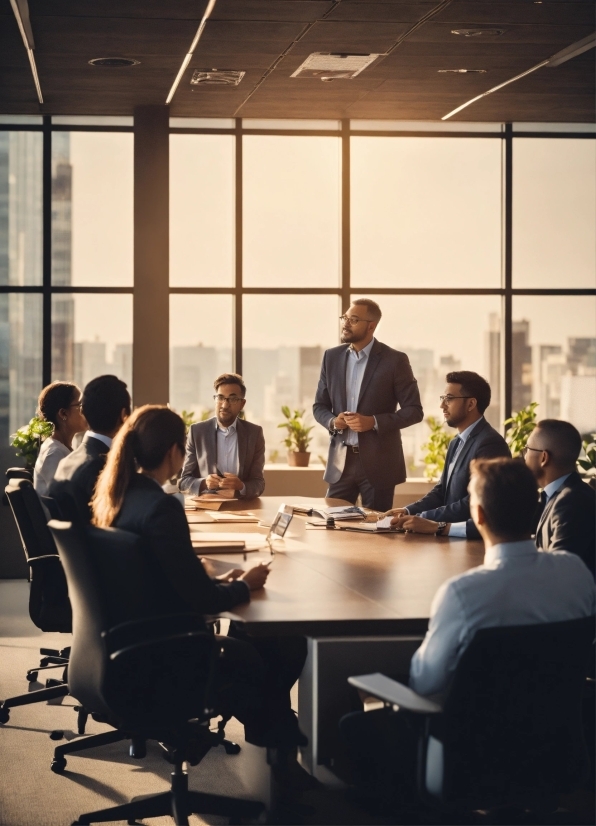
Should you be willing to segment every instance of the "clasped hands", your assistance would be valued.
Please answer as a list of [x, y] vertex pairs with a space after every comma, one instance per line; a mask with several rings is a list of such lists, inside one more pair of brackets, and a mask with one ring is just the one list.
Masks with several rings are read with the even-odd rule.
[[244, 487], [244, 482], [237, 476], [231, 473], [224, 473], [222, 477], [216, 474], [210, 474], [205, 479], [205, 485], [208, 491], [209, 490], [227, 489], [240, 490]]
[[334, 419], [333, 425], [335, 430], [343, 430], [348, 428], [355, 432], [365, 432], [373, 429], [375, 425], [375, 421], [374, 416], [368, 416], [363, 414], [352, 412], [343, 412]]
[[207, 573], [211, 578], [226, 583], [232, 582], [236, 580], [241, 580], [245, 582], [251, 591], [259, 590], [264, 587], [265, 583], [270, 572], [268, 565], [262, 563], [246, 571], [239, 568], [233, 568], [222, 574], [218, 575], [215, 574], [215, 568], [207, 558], [201, 558], [201, 562]]
[[[435, 534], [440, 523], [417, 515], [411, 515], [403, 508], [397, 508], [387, 511], [384, 516], [393, 516], [391, 526], [415, 533], [424, 534]], [[448, 534], [449, 524], [444, 533]]]

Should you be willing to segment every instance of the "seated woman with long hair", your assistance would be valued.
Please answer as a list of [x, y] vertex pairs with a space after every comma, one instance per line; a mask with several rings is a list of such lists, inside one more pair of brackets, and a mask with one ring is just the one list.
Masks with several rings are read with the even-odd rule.
[[[185, 426], [181, 417], [167, 407], [146, 405], [133, 412], [116, 435], [92, 499], [93, 524], [99, 527], [117, 527], [137, 534], [142, 538], [152, 579], [152, 591], [160, 614], [193, 612], [204, 615], [230, 610], [236, 605], [250, 600], [250, 591], [263, 588], [269, 572], [267, 565], [258, 565], [245, 572], [237, 569], [229, 572], [223, 580], [210, 578], [193, 549], [185, 513], [179, 501], [163, 491], [162, 485], [181, 470], [185, 454]], [[289, 658], [270, 644], [260, 650], [248, 637], [242, 640], [220, 636], [222, 654], [219, 664], [220, 693], [233, 713], [245, 726], [246, 740], [255, 744], [285, 749], [288, 754], [305, 739], [299, 730], [290, 702], [290, 689], [300, 674], [304, 661], [303, 656]]]
[[34, 470], [34, 487], [40, 496], [47, 496], [60, 461], [71, 454], [73, 437], [78, 433], [87, 429], [87, 423], [81, 411], [81, 392], [78, 386], [71, 382], [55, 381], [43, 388], [38, 399], [38, 416], [43, 420], [53, 424], [53, 433], [42, 443]]

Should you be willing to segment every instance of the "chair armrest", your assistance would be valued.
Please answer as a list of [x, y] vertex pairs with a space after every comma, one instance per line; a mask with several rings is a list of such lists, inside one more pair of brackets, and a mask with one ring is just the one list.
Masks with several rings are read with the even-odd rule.
[[382, 700], [414, 713], [425, 714], [433, 714], [442, 713], [442, 707], [437, 703], [422, 696], [400, 683], [391, 679], [380, 673], [349, 677], [348, 682], [356, 688]]
[[27, 561], [30, 567], [34, 567], [40, 564], [49, 564], [47, 560], [55, 560], [53, 564], [57, 564], [62, 567], [58, 554], [48, 554], [35, 557], [30, 557]]

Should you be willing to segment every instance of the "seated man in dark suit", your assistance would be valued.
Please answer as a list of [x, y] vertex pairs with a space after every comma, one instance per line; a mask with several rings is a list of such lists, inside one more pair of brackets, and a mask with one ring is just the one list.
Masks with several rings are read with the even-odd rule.
[[395, 514], [392, 524], [414, 532], [457, 537], [480, 538], [470, 514], [468, 484], [470, 476], [470, 464], [472, 460], [503, 457], [510, 458], [510, 451], [504, 439], [486, 420], [483, 415], [490, 403], [491, 389], [487, 381], [476, 373], [469, 371], [447, 373], [445, 394], [439, 399], [447, 426], [458, 428], [458, 436], [450, 443], [442, 475], [437, 485], [421, 499], [405, 508], [394, 509], [388, 513]]
[[96, 378], [89, 382], [84, 389], [81, 401], [83, 414], [87, 420], [89, 427], [81, 444], [59, 463], [49, 494], [57, 503], [63, 518], [72, 520], [77, 518], [87, 523], [91, 520], [90, 503], [99, 474], [103, 468], [114, 437], [131, 411], [131, 399], [125, 383], [113, 375], [105, 375]]
[[215, 418], [191, 425], [187, 438], [186, 455], [179, 485], [181, 492], [194, 495], [221, 490], [234, 490], [237, 497], [255, 498], [262, 494], [265, 486], [263, 471], [265, 459], [265, 443], [262, 428], [238, 417], [245, 405], [246, 388], [242, 377], [237, 374], [221, 374], [214, 383]]
[[576, 469], [576, 464], [582, 445], [581, 435], [571, 423], [562, 420], [546, 419], [539, 422], [529, 437], [523, 455], [542, 490], [540, 507], [537, 515], [536, 544], [538, 548], [551, 551], [564, 550], [579, 555], [594, 575], [595, 569], [596, 522], [596, 492], [583, 481]]

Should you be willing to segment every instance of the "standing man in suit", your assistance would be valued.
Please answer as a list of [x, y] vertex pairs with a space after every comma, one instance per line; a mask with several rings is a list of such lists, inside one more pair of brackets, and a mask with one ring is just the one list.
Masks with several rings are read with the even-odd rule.
[[578, 555], [594, 575], [595, 569], [596, 523], [596, 492], [583, 481], [576, 469], [576, 463], [581, 450], [582, 442], [580, 434], [572, 424], [563, 420], [546, 419], [539, 422], [530, 435], [522, 454], [542, 490], [535, 537], [537, 548], [552, 551], [564, 550]]
[[131, 412], [131, 400], [126, 384], [114, 375], [103, 375], [92, 380], [85, 386], [81, 399], [81, 410], [89, 425], [81, 444], [60, 462], [48, 494], [57, 501], [62, 517], [70, 520], [77, 519], [89, 524], [91, 517], [90, 503], [98, 477], [105, 464], [113, 439]]
[[423, 414], [418, 388], [407, 356], [374, 339], [374, 332], [382, 316], [380, 306], [370, 299], [357, 299], [340, 319], [342, 324], [341, 345], [325, 351], [313, 411], [315, 419], [330, 432], [329, 456], [324, 478], [329, 484], [327, 496], [346, 500], [355, 503], [360, 493], [364, 507], [384, 512], [391, 507], [395, 486], [407, 479], [400, 430], [422, 420]]
[[446, 424], [458, 429], [458, 436], [450, 442], [442, 475], [437, 485], [421, 499], [406, 507], [391, 511], [395, 516], [391, 524], [414, 532], [458, 537], [479, 538], [479, 534], [471, 518], [468, 488], [471, 461], [475, 459], [485, 459], [501, 457], [510, 458], [510, 451], [504, 439], [486, 420], [483, 415], [490, 403], [491, 389], [487, 381], [477, 373], [469, 371], [458, 371], [447, 374], [445, 393], [440, 400]]
[[206, 492], [232, 489], [237, 497], [255, 498], [262, 494], [265, 486], [263, 471], [265, 456], [265, 443], [262, 428], [237, 417], [245, 405], [246, 388], [242, 377], [234, 373], [220, 375], [214, 382], [215, 417], [192, 425], [189, 430], [186, 447], [186, 455], [179, 485], [181, 491], [195, 495]]

